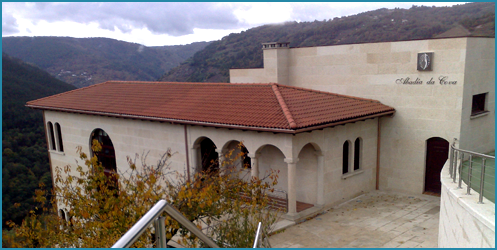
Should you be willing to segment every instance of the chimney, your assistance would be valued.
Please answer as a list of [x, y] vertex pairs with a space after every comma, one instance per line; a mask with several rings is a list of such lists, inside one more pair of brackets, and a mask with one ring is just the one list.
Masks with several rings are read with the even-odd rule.
[[268, 43], [262, 43], [263, 55], [263, 59], [265, 75], [266, 79], [270, 82], [274, 82], [285, 85], [289, 85], [289, 68], [288, 70], [289, 62], [289, 42], [272, 42]]

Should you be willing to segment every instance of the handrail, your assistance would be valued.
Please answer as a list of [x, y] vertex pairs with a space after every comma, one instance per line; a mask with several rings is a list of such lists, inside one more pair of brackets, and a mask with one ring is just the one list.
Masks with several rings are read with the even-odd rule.
[[469, 156], [468, 176], [467, 191], [466, 195], [470, 195], [471, 185], [472, 170], [473, 166], [472, 165], [474, 156], [483, 158], [482, 159], [481, 173], [480, 180], [480, 186], [479, 195], [479, 199], [478, 204], [483, 204], [484, 184], [486, 163], [486, 159], [491, 159], [495, 160], [495, 156], [492, 156], [466, 150], [460, 149], [455, 148], [455, 141], [450, 148], [450, 152], [449, 161], [450, 161], [449, 170], [450, 176], [455, 184], [458, 176], [458, 188], [461, 189], [462, 187], [462, 176], [463, 168], [464, 154], [468, 154]]
[[255, 238], [253, 246], [253, 248], [257, 248], [258, 244], [258, 242], [260, 235], [261, 226], [261, 222], [258, 223], [258, 227], [257, 229]]
[[165, 219], [162, 217], [158, 217], [164, 212], [165, 212], [179, 223], [185, 227], [210, 247], [215, 248], [219, 248], [219, 246], [199, 229], [174, 207], [169, 204], [164, 200], [160, 200], [130, 229], [111, 247], [114, 248], [128, 248], [135, 242], [155, 220], [158, 220], [158, 223], [155, 223], [156, 231], [156, 235], [158, 235], [158, 242], [157, 247], [166, 247], [164, 223], [160, 223]]
[[[286, 207], [286, 211], [284, 212], [288, 212], [289, 210], [288, 198], [288, 194], [285, 190], [281, 190], [279, 189], [273, 188], [273, 191], [270, 193], [280, 192], [278, 193], [283, 193], [285, 196]], [[279, 197], [274, 196], [277, 198]], [[267, 190], [269, 190], [268, 188]]]

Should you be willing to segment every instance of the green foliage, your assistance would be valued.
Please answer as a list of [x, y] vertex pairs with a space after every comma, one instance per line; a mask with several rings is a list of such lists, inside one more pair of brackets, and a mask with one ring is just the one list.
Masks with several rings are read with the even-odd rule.
[[53, 76], [77, 87], [83, 87], [110, 80], [127, 80], [150, 81], [156, 80], [165, 72], [192, 56], [195, 52], [205, 47], [209, 42], [201, 42], [183, 45], [148, 47], [137, 44], [105, 38], [81, 38], [59, 37], [3, 37], [2, 42], [3, 52], [21, 59], [26, 62], [34, 64], [47, 71]]
[[2, 228], [5, 227], [5, 220], [11, 220], [19, 223], [34, 207], [32, 196], [41, 181], [50, 189], [52, 184], [48, 160], [42, 112], [25, 107], [25, 102], [74, 89], [74, 87], [58, 80], [36, 67], [24, 63], [3, 53], [2, 58], [2, 188]]
[[437, 7], [415, 6], [408, 10], [398, 8], [390, 10], [384, 8], [347, 17], [337, 18], [330, 20], [307, 22], [289, 22], [279, 25], [266, 25], [250, 29], [238, 34], [231, 34], [218, 41], [213, 42], [198, 52], [190, 59], [165, 74], [160, 80], [167, 81], [208, 82], [229, 82], [229, 68], [259, 68], [263, 66], [261, 44], [267, 42], [290, 42], [291, 47], [321, 46], [332, 45], [377, 42], [400, 41], [431, 38], [456, 26], [460, 22], [476, 35], [483, 36], [495, 36], [494, 25], [495, 3], [470, 3], [448, 7]]
[[[125, 173], [107, 175], [96, 156], [90, 159], [79, 148], [78, 152], [85, 165], [73, 169], [69, 166], [56, 167], [54, 174], [55, 185], [51, 198], [41, 185], [34, 195], [38, 205], [21, 224], [8, 222], [12, 230], [3, 230], [2, 246], [10, 247], [110, 247], [160, 199], [165, 199], [182, 213], [220, 246], [241, 247], [251, 247], [254, 240], [258, 222], [262, 222], [266, 233], [277, 218], [277, 212], [266, 209], [271, 202], [266, 193], [277, 183], [277, 175], [270, 173], [265, 178], [245, 180], [239, 175], [243, 173], [230, 164], [235, 160], [224, 161], [220, 173], [203, 173], [195, 175], [191, 180], [182, 175], [169, 169], [167, 163], [171, 154], [168, 150], [156, 165], [147, 165], [145, 159], [139, 167], [135, 161], [128, 158], [129, 168]], [[175, 221], [164, 214], [168, 242], [174, 241], [184, 246], [193, 247], [203, 246], [201, 242]], [[154, 245], [151, 227], [146, 233], [135, 242], [134, 247], [150, 247]], [[57, 208], [65, 207], [68, 211], [68, 222], [57, 216]], [[96, 153], [102, 148], [95, 140], [92, 148]], [[241, 155], [233, 155], [231, 151], [226, 159], [235, 159]], [[46, 206], [50, 201], [52, 208]]]

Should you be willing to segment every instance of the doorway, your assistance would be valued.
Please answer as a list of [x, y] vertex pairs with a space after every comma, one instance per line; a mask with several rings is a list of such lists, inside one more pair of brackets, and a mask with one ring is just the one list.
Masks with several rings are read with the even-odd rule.
[[448, 158], [449, 146], [449, 142], [443, 138], [437, 137], [433, 137], [428, 139], [426, 145], [426, 150], [425, 183], [425, 187], [424, 191], [430, 193], [440, 194], [441, 190], [440, 173], [444, 165]]

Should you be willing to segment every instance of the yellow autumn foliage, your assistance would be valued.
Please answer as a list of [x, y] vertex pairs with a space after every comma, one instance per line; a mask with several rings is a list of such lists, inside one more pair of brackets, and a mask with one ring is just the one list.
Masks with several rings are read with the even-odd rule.
[[[214, 240], [221, 247], [252, 247], [258, 222], [262, 220], [266, 233], [277, 218], [277, 212], [267, 209], [271, 201], [267, 195], [267, 191], [272, 189], [277, 182], [277, 175], [269, 172], [263, 179], [243, 177], [247, 173], [232, 165], [239, 156], [231, 152], [225, 156], [226, 161], [222, 163], [219, 171], [212, 173], [199, 173], [189, 179], [179, 173], [175, 173], [176, 179], [172, 181], [165, 175], [172, 175], [167, 163], [172, 154], [169, 149], [155, 166], [149, 166], [143, 162], [140, 168], [128, 157], [129, 169], [125, 175], [118, 173], [109, 176], [95, 157], [89, 158], [79, 147], [78, 151], [85, 166], [77, 166], [74, 170], [71, 166], [55, 167], [53, 171], [54, 190], [47, 192], [42, 185], [33, 196], [39, 204], [39, 209], [30, 213], [20, 225], [11, 222], [7, 222], [11, 229], [2, 231], [2, 247], [45, 248], [60, 247], [109, 248], [160, 199], [165, 199]], [[167, 241], [175, 241], [186, 247], [201, 247], [203, 243], [172, 219], [164, 214], [166, 229]], [[134, 244], [134, 247], [151, 247], [155, 245], [152, 227]], [[66, 221], [57, 214], [60, 207], [67, 208]], [[101, 150], [101, 145], [94, 140], [92, 150]], [[48, 200], [52, 206], [48, 208]]]

